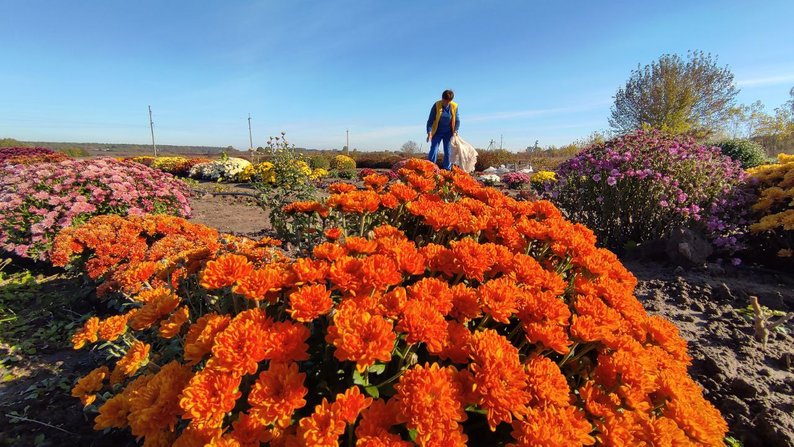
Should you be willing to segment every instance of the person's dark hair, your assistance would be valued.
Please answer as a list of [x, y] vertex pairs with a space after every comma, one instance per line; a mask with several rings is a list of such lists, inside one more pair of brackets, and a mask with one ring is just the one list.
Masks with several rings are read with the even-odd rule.
[[449, 100], [455, 99], [454, 98], [454, 92], [451, 90], [445, 90], [442, 94], [442, 99]]

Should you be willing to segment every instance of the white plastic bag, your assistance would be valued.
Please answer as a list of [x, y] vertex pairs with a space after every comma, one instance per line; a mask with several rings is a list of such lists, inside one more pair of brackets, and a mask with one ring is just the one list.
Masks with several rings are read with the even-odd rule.
[[478, 155], [474, 147], [465, 141], [457, 135], [454, 135], [451, 141], [452, 157], [451, 155], [452, 163], [458, 166], [465, 171], [470, 173], [474, 171]]

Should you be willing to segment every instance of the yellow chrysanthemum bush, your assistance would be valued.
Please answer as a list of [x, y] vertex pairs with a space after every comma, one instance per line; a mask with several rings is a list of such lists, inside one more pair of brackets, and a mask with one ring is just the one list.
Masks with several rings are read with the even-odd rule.
[[106, 349], [117, 358], [80, 379], [72, 392], [93, 414], [97, 430], [127, 430], [147, 445], [322, 446], [445, 446], [722, 445], [727, 424], [688, 374], [686, 344], [671, 321], [648, 315], [632, 293], [637, 281], [608, 250], [596, 248], [592, 231], [564, 219], [549, 201], [520, 202], [481, 184], [460, 170], [438, 172], [430, 162], [417, 160], [400, 169], [400, 180], [388, 183], [373, 177], [362, 190], [350, 185], [332, 184], [326, 201], [296, 204], [288, 212], [342, 218], [359, 223], [357, 231], [326, 227], [323, 241], [308, 253], [288, 255], [271, 238], [258, 241], [227, 235], [170, 216], [100, 217], [59, 234], [51, 256], [55, 263], [82, 269], [99, 284], [101, 295], [122, 303], [119, 315], [89, 319], [72, 337], [76, 348]]
[[356, 163], [354, 159], [348, 156], [344, 155], [336, 155], [331, 162], [331, 168], [338, 170], [350, 170], [356, 168]]
[[750, 232], [761, 240], [754, 244], [763, 250], [762, 258], [777, 257], [779, 262], [788, 265], [794, 265], [794, 155], [779, 154], [777, 163], [762, 165], [748, 170], [749, 182], [756, 191], [759, 199], [752, 205], [755, 221], [750, 227]]

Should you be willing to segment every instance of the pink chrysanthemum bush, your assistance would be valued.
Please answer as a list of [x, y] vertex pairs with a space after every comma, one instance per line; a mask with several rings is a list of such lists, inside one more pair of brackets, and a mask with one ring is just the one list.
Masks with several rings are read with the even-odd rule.
[[546, 183], [546, 192], [553, 202], [566, 211], [572, 220], [585, 224], [595, 232], [600, 243], [611, 248], [623, 248], [626, 244], [641, 243], [666, 237], [675, 226], [700, 226], [724, 254], [732, 254], [742, 248], [742, 238], [748, 222], [749, 196], [743, 192], [742, 185], [746, 176], [739, 163], [722, 154], [719, 148], [705, 146], [688, 137], [669, 137], [659, 131], [640, 131], [586, 148], [573, 158], [561, 164], [557, 172], [557, 181]]
[[188, 197], [189, 191], [185, 184], [164, 173], [151, 169], [139, 164], [108, 159], [91, 159], [87, 160], [67, 160], [55, 163], [14, 164], [6, 163], [0, 166], [0, 249], [37, 260], [46, 260], [54, 236], [60, 230], [99, 214], [139, 215], [146, 213], [167, 213], [187, 217], [190, 212]]
[[636, 281], [611, 252], [596, 247], [593, 233], [564, 219], [551, 202], [519, 202], [494, 189], [485, 187], [461, 170], [439, 172], [429, 161], [412, 161], [400, 170], [401, 181], [388, 183], [368, 176], [367, 189], [337, 183], [325, 203], [305, 203], [290, 212], [324, 215], [343, 214], [347, 221], [360, 222], [356, 231], [327, 227], [324, 242], [305, 255], [289, 256], [271, 239], [256, 241], [228, 235], [169, 216], [98, 216], [79, 227], [65, 229], [54, 242], [53, 263], [80, 267], [102, 284], [102, 295], [120, 298], [124, 313], [88, 319], [72, 338], [75, 348], [106, 349], [115, 359], [80, 378], [71, 393], [85, 404], [97, 430], [128, 430], [146, 445], [315, 446], [551, 446], [720, 445], [728, 427], [688, 374], [686, 344], [671, 321], [648, 315], [633, 294]]

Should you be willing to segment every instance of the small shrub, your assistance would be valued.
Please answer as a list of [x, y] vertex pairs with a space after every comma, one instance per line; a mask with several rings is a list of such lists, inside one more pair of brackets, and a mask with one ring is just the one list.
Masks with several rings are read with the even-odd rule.
[[585, 224], [597, 234], [600, 242], [613, 249], [621, 249], [627, 243], [640, 243], [667, 237], [672, 228], [681, 225], [701, 224], [717, 246], [729, 254], [741, 248], [743, 216], [747, 211], [747, 198], [739, 191], [745, 175], [738, 163], [721, 154], [719, 149], [698, 144], [694, 139], [686, 137], [668, 137], [657, 131], [638, 131], [631, 134], [586, 148], [575, 157], [561, 164], [557, 176], [557, 182], [547, 184], [547, 191], [554, 202], [567, 211], [573, 220]]
[[189, 172], [190, 177], [220, 182], [225, 181], [229, 182], [240, 181], [240, 177], [246, 169], [251, 163], [247, 160], [241, 158], [231, 157], [225, 157], [220, 160], [204, 163], [197, 164], [192, 167]]
[[309, 159], [309, 164], [312, 169], [322, 169], [329, 170], [331, 167], [331, 162], [328, 157], [320, 155], [314, 156]]
[[478, 155], [477, 162], [475, 166], [475, 171], [483, 171], [490, 167], [498, 167], [503, 164], [514, 163], [517, 159], [516, 153], [515, 154], [503, 149], [496, 149], [494, 150], [479, 150]]
[[313, 185], [314, 173], [321, 175], [322, 171], [313, 171], [299, 153], [291, 146], [282, 131], [281, 137], [270, 137], [266, 150], [273, 155], [269, 162], [263, 162], [271, 165], [266, 177], [261, 177], [253, 184], [260, 192], [260, 201], [262, 205], [269, 213], [269, 220], [277, 236], [286, 242], [292, 242], [299, 246], [304, 239], [301, 229], [301, 217], [296, 218], [285, 213], [283, 209], [285, 205], [293, 201], [305, 201], [314, 200], [318, 193], [317, 188]]
[[134, 157], [130, 157], [126, 159], [134, 162], [142, 164], [148, 167], [151, 167], [155, 160], [155, 157], [151, 156], [138, 156]]
[[484, 185], [489, 186], [494, 186], [500, 183], [501, 178], [498, 175], [494, 174], [484, 174], [477, 177], [479, 181], [481, 181]]
[[758, 166], [748, 170], [750, 184], [753, 188], [757, 199], [752, 206], [753, 222], [750, 228], [755, 243], [748, 245], [759, 252], [757, 257], [759, 261], [775, 265], [794, 266], [794, 155], [779, 154], [777, 163]]
[[531, 180], [530, 179], [529, 175], [521, 172], [511, 172], [504, 174], [501, 178], [502, 183], [503, 183], [511, 189], [519, 189], [529, 184]]
[[59, 230], [85, 221], [92, 216], [103, 214], [136, 215], [147, 213], [167, 213], [187, 217], [190, 212], [187, 186], [169, 175], [135, 163], [118, 161], [111, 159], [65, 160], [57, 164], [3, 165], [0, 169], [0, 249], [15, 253], [19, 256], [42, 260], [48, 259], [48, 251], [53, 238]]
[[331, 177], [342, 179], [351, 180], [356, 178], [356, 171], [353, 169], [343, 169], [341, 170], [336, 170], [331, 172]]
[[748, 169], [765, 163], [767, 158], [766, 153], [762, 146], [750, 140], [739, 139], [723, 140], [715, 145], [720, 149], [723, 154], [740, 163], [744, 169]]
[[356, 167], [356, 163], [354, 159], [348, 156], [344, 155], [336, 155], [333, 159], [331, 164], [331, 168], [338, 170], [354, 170]]
[[176, 175], [185, 177], [189, 175], [189, 171], [191, 167], [187, 158], [179, 156], [175, 156], [171, 157], [158, 157], [152, 161], [150, 165], [152, 168]]
[[387, 153], [375, 153], [361, 152], [356, 154], [356, 166], [359, 168], [382, 169], [389, 169], [391, 166], [402, 158], [401, 156]]

